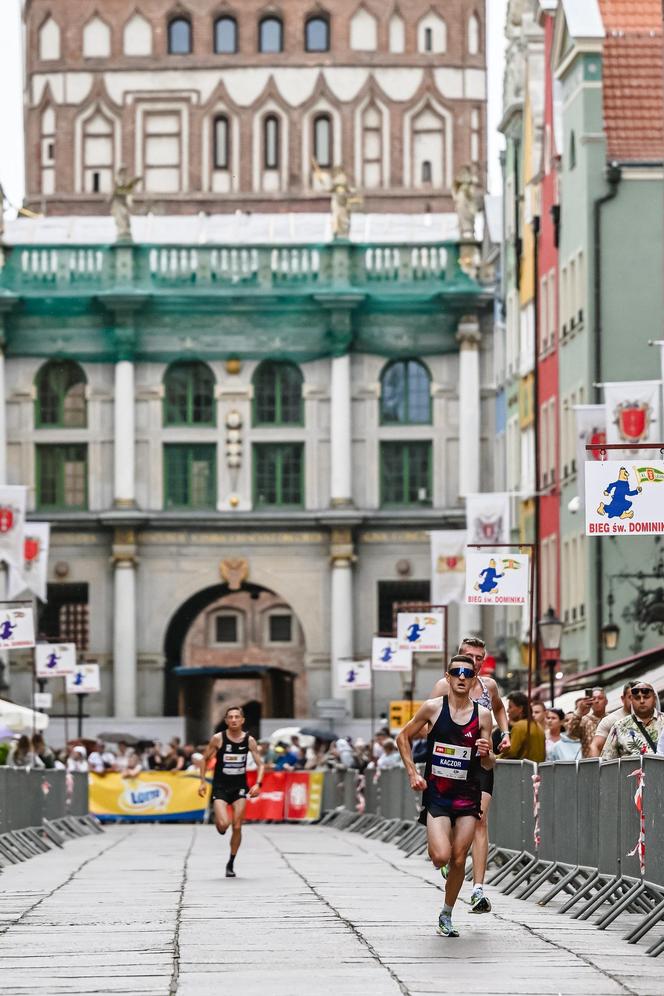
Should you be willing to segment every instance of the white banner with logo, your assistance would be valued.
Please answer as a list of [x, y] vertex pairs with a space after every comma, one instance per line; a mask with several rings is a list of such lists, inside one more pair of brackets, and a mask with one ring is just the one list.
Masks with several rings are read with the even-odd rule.
[[661, 441], [660, 428], [660, 394], [661, 386], [659, 381], [630, 381], [608, 383], [604, 384], [604, 390], [606, 414], [606, 428], [607, 444], [632, 444], [656, 442]]
[[510, 533], [509, 495], [505, 493], [482, 493], [466, 495], [466, 502], [467, 544], [486, 543], [510, 543]]
[[23, 567], [23, 547], [26, 500], [27, 490], [25, 486], [10, 486], [2, 485], [0, 489], [0, 561], [15, 567], [20, 571]]
[[337, 665], [338, 669], [338, 683], [340, 688], [360, 690], [371, 688], [371, 660], [367, 658], [362, 660], [354, 661], [339, 661]]
[[44, 679], [55, 677], [64, 677], [74, 673], [77, 667], [76, 652], [76, 645], [72, 643], [38, 643], [35, 647], [35, 670], [37, 678]]
[[397, 638], [374, 636], [372, 640], [372, 652], [371, 665], [373, 670], [410, 672], [412, 668], [412, 651], [399, 649]]
[[430, 533], [431, 555], [431, 603], [439, 605], [447, 605], [451, 602], [459, 602], [463, 596], [465, 572], [465, 555], [466, 533], [463, 529], [435, 531]]
[[606, 444], [606, 405], [597, 405], [578, 405], [573, 408], [575, 416], [576, 438], [577, 485], [580, 497], [584, 498], [585, 476], [583, 472], [585, 460], [599, 460], [601, 456], [599, 450], [586, 451], [586, 444]]
[[495, 553], [469, 551], [467, 555], [466, 588], [466, 602], [470, 604], [491, 605], [524, 605], [528, 599], [529, 581], [529, 555], [518, 554], [500, 555]]
[[100, 692], [100, 668], [98, 664], [85, 664], [76, 666], [74, 672], [66, 675], [66, 689], [67, 693], [76, 694], [92, 694]]
[[587, 461], [585, 465], [586, 481], [586, 535], [615, 535], [664, 534], [664, 460], [639, 460], [619, 461], [615, 460], [599, 462]]
[[427, 652], [442, 653], [444, 649], [444, 637], [443, 614], [439, 612], [423, 612], [419, 613], [398, 613], [397, 620], [397, 641], [400, 649], [415, 652]]
[[33, 614], [32, 607], [28, 605], [13, 607], [9, 607], [9, 603], [0, 603], [0, 649], [16, 649], [33, 647], [35, 644]]
[[43, 602], [47, 602], [47, 584], [48, 562], [50, 535], [50, 524], [45, 522], [25, 522], [24, 532], [23, 555], [23, 562], [21, 571], [12, 565], [9, 567], [8, 598], [14, 598], [26, 591], [32, 592]]

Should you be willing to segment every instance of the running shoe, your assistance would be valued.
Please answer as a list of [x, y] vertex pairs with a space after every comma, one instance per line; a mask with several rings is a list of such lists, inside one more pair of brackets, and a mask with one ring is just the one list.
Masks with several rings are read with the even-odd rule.
[[441, 912], [439, 916], [438, 927], [438, 933], [444, 936], [451, 937], [459, 937], [459, 931], [454, 926], [452, 922], [451, 915], [443, 912]]
[[484, 895], [483, 891], [478, 890], [471, 894], [470, 905], [470, 912], [478, 914], [490, 912], [492, 907], [488, 898]]
[[235, 871], [234, 873], [234, 869], [227, 865], [225, 871], [225, 876], [230, 878], [237, 877]]

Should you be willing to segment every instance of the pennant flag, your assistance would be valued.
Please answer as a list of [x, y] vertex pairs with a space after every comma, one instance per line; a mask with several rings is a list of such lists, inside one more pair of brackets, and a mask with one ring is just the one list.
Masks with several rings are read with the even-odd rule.
[[430, 532], [431, 556], [431, 602], [438, 605], [447, 605], [451, 602], [457, 602], [461, 600], [464, 588], [465, 568], [465, 554], [466, 534], [464, 530], [444, 530]]
[[24, 536], [23, 564], [20, 570], [13, 566], [9, 567], [8, 590], [8, 598], [12, 599], [27, 591], [31, 592], [44, 603], [47, 601], [47, 582], [50, 529], [49, 523], [29, 521], [25, 523]]
[[664, 489], [659, 489], [659, 483], [664, 482], [664, 461], [650, 461], [648, 465], [626, 461], [611, 460], [598, 463], [588, 460], [585, 465], [586, 481], [586, 535], [622, 535], [655, 534], [664, 535]]
[[394, 671], [401, 671], [410, 672], [412, 668], [412, 652], [408, 650], [400, 650], [396, 638], [374, 636], [372, 640], [372, 652], [371, 665], [373, 670]]
[[349, 689], [362, 690], [371, 688], [371, 662], [369, 658], [357, 661], [338, 661], [338, 683], [340, 688], [345, 689]]
[[632, 444], [660, 442], [660, 381], [629, 381], [604, 384], [606, 416], [606, 432], [607, 442], [611, 444]]
[[23, 547], [27, 488], [23, 486], [4, 486], [0, 487], [0, 562], [16, 567], [20, 572], [23, 568]]
[[65, 677], [75, 672], [77, 664], [76, 659], [76, 645], [72, 643], [55, 644], [45, 643], [38, 643], [35, 648], [35, 669], [36, 677], [40, 679], [46, 679], [54, 677]]
[[529, 556], [520, 554], [503, 557], [491, 553], [469, 551], [467, 555], [466, 588], [466, 602], [470, 604], [489, 605], [524, 605], [528, 599], [529, 579]]
[[583, 469], [586, 460], [601, 460], [601, 451], [597, 450], [587, 451], [585, 448], [587, 444], [603, 444], [607, 442], [606, 433], [606, 407], [603, 403], [597, 405], [578, 405], [573, 408], [575, 416], [576, 434], [576, 448], [577, 484], [579, 495], [583, 501], [585, 485], [585, 477]]
[[427, 652], [442, 653], [444, 649], [444, 639], [443, 616], [441, 612], [432, 612], [428, 613], [397, 613], [397, 640], [399, 649], [417, 652]]
[[509, 494], [504, 493], [483, 493], [466, 495], [466, 512], [467, 534], [466, 541], [468, 545], [479, 543], [510, 543], [510, 534]]

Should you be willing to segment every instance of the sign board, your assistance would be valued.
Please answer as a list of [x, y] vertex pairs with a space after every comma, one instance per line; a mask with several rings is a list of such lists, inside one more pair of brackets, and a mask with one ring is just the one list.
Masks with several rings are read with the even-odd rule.
[[399, 649], [420, 652], [443, 653], [444, 646], [443, 614], [438, 612], [422, 612], [418, 613], [399, 613], [397, 617], [397, 639]]
[[372, 652], [371, 665], [373, 670], [410, 672], [412, 668], [412, 651], [400, 649], [396, 638], [375, 636], [372, 639]]
[[389, 703], [389, 729], [392, 734], [398, 733], [408, 721], [412, 718], [423, 703], [416, 700], [411, 703], [409, 700], [394, 700]]
[[74, 672], [66, 676], [66, 689], [67, 693], [78, 694], [88, 694], [100, 692], [100, 668], [98, 664], [85, 664], [77, 666]]
[[319, 699], [315, 701], [315, 705], [317, 716], [321, 719], [337, 719], [346, 718], [348, 711], [345, 701], [341, 699], [331, 698], [329, 699]]
[[35, 646], [35, 659], [36, 677], [41, 679], [66, 676], [73, 673], [76, 669], [76, 645], [72, 643], [53, 644], [47, 643], [40, 643]]
[[52, 706], [52, 694], [48, 692], [36, 692], [34, 695], [34, 708], [40, 710], [50, 709]]
[[370, 659], [355, 661], [338, 661], [337, 665], [338, 671], [338, 682], [340, 688], [361, 690], [371, 688], [371, 663]]
[[9, 607], [9, 603], [0, 603], [0, 649], [12, 649], [27, 648], [35, 646], [33, 615], [32, 606], [24, 605], [17, 607]]
[[466, 602], [470, 604], [489, 605], [524, 605], [528, 599], [529, 577], [529, 556], [521, 554], [498, 555], [489, 551], [474, 552], [468, 551], [466, 558]]
[[646, 459], [598, 462], [587, 460], [585, 464], [586, 504], [586, 534], [591, 536], [614, 535], [664, 535], [664, 461]]

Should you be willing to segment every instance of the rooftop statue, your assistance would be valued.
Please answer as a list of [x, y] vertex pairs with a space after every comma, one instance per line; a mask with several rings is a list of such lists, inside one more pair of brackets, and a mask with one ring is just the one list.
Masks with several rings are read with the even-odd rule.
[[331, 172], [322, 170], [314, 159], [312, 163], [315, 177], [331, 195], [332, 232], [334, 239], [345, 239], [349, 238], [352, 209], [362, 203], [362, 197], [356, 194], [350, 185], [345, 170], [343, 166], [335, 166]]
[[119, 169], [115, 182], [114, 190], [111, 196], [111, 214], [115, 222], [117, 240], [126, 242], [132, 240], [130, 215], [133, 202], [133, 191], [142, 180], [140, 176], [129, 178], [127, 168], [123, 165]]
[[453, 198], [459, 224], [459, 235], [461, 240], [475, 240], [475, 221], [481, 202], [481, 185], [480, 180], [474, 167], [463, 165], [454, 181], [453, 188]]

